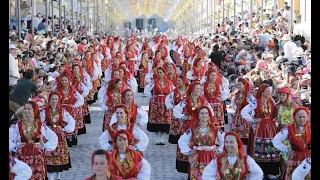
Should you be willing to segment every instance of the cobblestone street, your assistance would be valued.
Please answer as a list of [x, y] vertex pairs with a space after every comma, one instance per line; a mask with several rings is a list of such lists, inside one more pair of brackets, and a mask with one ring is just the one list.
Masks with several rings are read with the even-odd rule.
[[[61, 180], [83, 180], [87, 177], [92, 173], [91, 168], [91, 153], [96, 149], [101, 148], [98, 141], [102, 132], [101, 129], [102, 128], [103, 110], [102, 111], [97, 103], [90, 106], [90, 111], [92, 123], [86, 125], [87, 133], [82, 135], [78, 136], [78, 145], [74, 147], [69, 148], [70, 152], [71, 159], [72, 165], [72, 169], [61, 174]], [[176, 151], [177, 145], [175, 145], [168, 143], [164, 146], [159, 146], [155, 145], [155, 135], [147, 131], [146, 126], [142, 128], [145, 131], [149, 138], [149, 144], [144, 157], [151, 165], [151, 180], [187, 180], [187, 174], [180, 173], [176, 171], [175, 167], [175, 163]], [[135, 101], [138, 106], [143, 106], [141, 107], [148, 110], [148, 105], [149, 101], [147, 97], [142, 97], [142, 93], [135, 93]], [[164, 136], [167, 143], [168, 136], [169, 135]]]

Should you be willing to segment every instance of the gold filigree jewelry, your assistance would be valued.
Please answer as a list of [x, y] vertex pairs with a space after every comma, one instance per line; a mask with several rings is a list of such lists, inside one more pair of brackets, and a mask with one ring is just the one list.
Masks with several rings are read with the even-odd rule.
[[199, 106], [198, 103], [198, 99], [195, 100], [195, 102], [193, 98], [191, 98], [191, 102], [192, 110], [194, 110]]

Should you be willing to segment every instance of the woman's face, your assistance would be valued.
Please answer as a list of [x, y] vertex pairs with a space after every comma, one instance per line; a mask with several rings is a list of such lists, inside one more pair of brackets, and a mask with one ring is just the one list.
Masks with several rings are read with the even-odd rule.
[[232, 153], [238, 150], [238, 144], [235, 136], [231, 135], [227, 135], [225, 139], [225, 147], [227, 151], [227, 153]]
[[122, 85], [122, 81], [118, 81], [120, 82], [116, 83], [116, 87], [117, 89], [121, 89]]
[[146, 52], [142, 57], [142, 59], [147, 60], [148, 58], [148, 54]]
[[160, 58], [161, 56], [161, 52], [157, 52], [156, 57], [156, 58]]
[[272, 90], [269, 86], [267, 89], [266, 87], [263, 93], [263, 96], [266, 98], [272, 98], [271, 94], [272, 96]]
[[301, 110], [297, 112], [295, 116], [295, 119], [298, 125], [300, 126], [304, 126], [308, 119], [308, 115], [306, 111], [302, 110]]
[[217, 76], [217, 73], [215, 72], [211, 72], [209, 76], [210, 81], [215, 81]]
[[133, 92], [131, 91], [126, 91], [125, 96], [125, 101], [128, 102], [132, 102], [134, 97]]
[[194, 95], [199, 97], [201, 94], [201, 86], [202, 85], [199, 84], [195, 85], [193, 92]]
[[73, 70], [75, 74], [78, 74], [80, 70], [79, 67], [80, 66], [74, 66]]
[[34, 116], [34, 112], [33, 108], [31, 104], [27, 103], [26, 105], [25, 103], [24, 110], [24, 117], [27, 119], [33, 118]]
[[209, 112], [207, 108], [202, 108], [199, 112], [199, 120], [201, 124], [203, 123], [207, 123], [209, 120]]
[[117, 108], [116, 111], [116, 117], [119, 123], [127, 123], [127, 115], [125, 111], [123, 111], [125, 110], [121, 108]]
[[121, 64], [120, 68], [121, 67], [125, 69], [127, 69], [127, 68], [126, 64]]
[[119, 71], [114, 71], [113, 74], [113, 78], [119, 78]]
[[64, 76], [61, 78], [61, 83], [63, 87], [67, 87], [69, 85], [68, 82], [68, 78]]
[[59, 98], [58, 95], [52, 95], [50, 98], [50, 106], [52, 107], [56, 107], [58, 103]]
[[119, 64], [119, 59], [118, 58], [114, 58], [114, 64], [117, 65]]
[[[119, 136], [117, 136], [116, 143], [117, 147], [121, 149], [125, 149], [128, 145], [128, 141], [127, 137], [128, 138], [126, 134], [124, 133], [119, 134], [122, 136], [122, 137]], [[123, 137], [126, 137], [124, 138], [126, 139], [122, 138]]]
[[158, 74], [159, 79], [160, 78], [163, 78], [164, 73], [162, 69], [158, 69], [157, 73], [158, 71], [157, 75]]
[[94, 172], [97, 176], [99, 176], [103, 175], [107, 173], [108, 165], [108, 161], [106, 155], [102, 154], [104, 155], [96, 155], [94, 156], [94, 160], [92, 168]]
[[168, 67], [168, 72], [170, 73], [174, 73], [174, 69], [173, 65], [169, 64]]
[[119, 78], [123, 78], [124, 77], [124, 73], [123, 69], [119, 69]]
[[287, 99], [288, 98], [288, 94], [284, 93], [279, 93], [279, 96], [280, 102], [285, 102]]
[[245, 87], [243, 83], [242, 82], [238, 82], [237, 84], [237, 88], [240, 92], [244, 92], [245, 91]]
[[177, 86], [179, 87], [183, 86], [183, 80], [180, 78], [178, 78], [177, 81]]

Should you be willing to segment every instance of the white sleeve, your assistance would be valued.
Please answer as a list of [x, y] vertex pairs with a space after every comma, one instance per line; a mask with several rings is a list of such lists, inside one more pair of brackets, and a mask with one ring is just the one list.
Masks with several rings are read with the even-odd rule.
[[146, 74], [145, 79], [145, 80], [148, 84], [149, 83], [152, 81], [153, 75], [153, 70], [151, 70]]
[[179, 50], [178, 48], [178, 54], [179, 54], [183, 55], [182, 50], [183, 52], [183, 46], [180, 46]]
[[18, 144], [21, 140], [18, 127], [18, 124], [17, 124], [13, 125], [13, 126], [9, 128], [9, 151], [13, 151], [16, 152], [17, 150], [17, 142]]
[[288, 150], [287, 146], [282, 143], [282, 141], [287, 140], [288, 138], [288, 128], [286, 127], [282, 129], [272, 140], [273, 146], [282, 152], [287, 152]]
[[247, 176], [248, 179], [251, 180], [262, 180], [263, 178], [263, 172], [259, 165], [257, 164], [253, 158], [248, 155], [247, 156], [247, 162], [249, 174]]
[[202, 174], [202, 180], [216, 180], [217, 166], [217, 160], [216, 158], [210, 161], [210, 162], [205, 168]]
[[102, 85], [98, 92], [98, 99], [99, 101], [102, 97], [103, 99], [103, 97], [106, 93], [106, 89], [107, 89], [106, 85], [107, 87], [106, 83], [103, 87]]
[[205, 76], [203, 76], [200, 81], [200, 84], [203, 85], [206, 81], [207, 77]]
[[138, 88], [138, 84], [136, 79], [135, 79], [132, 75], [130, 79], [128, 79], [128, 84], [131, 88], [134, 93], [136, 92]]
[[147, 86], [146, 85], [144, 89], [144, 93], [147, 97], [151, 98], [152, 96], [151, 92], [154, 86], [154, 81], [151, 81]]
[[174, 62], [171, 57], [169, 52], [167, 57], [168, 59], [169, 64], [170, 63], [174, 63]]
[[99, 100], [99, 104], [103, 110], [107, 111], [108, 110], [108, 106], [107, 108], [106, 103], [108, 99], [108, 98], [106, 94], [104, 94]]
[[173, 109], [174, 105], [173, 104], [174, 95], [174, 91], [171, 91], [169, 95], [166, 96], [165, 101], [166, 108], [170, 110]]
[[229, 84], [228, 78], [227, 80], [225, 77], [222, 77], [222, 84], [219, 89], [221, 94], [221, 97], [220, 97], [222, 100], [223, 101], [227, 100], [230, 93]]
[[186, 77], [190, 80], [194, 80], [195, 78], [193, 76], [193, 70], [191, 69], [187, 72]]
[[143, 125], [147, 124], [148, 120], [148, 113], [144, 110], [141, 108], [137, 108], [137, 113], [139, 114], [140, 118], [138, 122], [137, 123], [141, 126], [145, 126]]
[[237, 111], [235, 110], [237, 110], [236, 101], [235, 103], [236, 97], [235, 95], [234, 95], [231, 100], [231, 103], [233, 110]]
[[175, 106], [174, 105], [173, 112], [173, 116], [178, 119], [183, 119], [185, 117], [183, 113], [183, 109], [186, 105], [186, 101], [185, 99], [183, 100], [178, 104]]
[[31, 178], [32, 174], [32, 169], [25, 163], [21, 161], [14, 157], [13, 156], [15, 163], [11, 169], [11, 172], [15, 174], [14, 180], [26, 180]]
[[192, 134], [191, 129], [189, 129], [179, 138], [178, 143], [178, 145], [180, 149], [182, 154], [187, 155], [188, 155], [188, 154], [191, 150], [191, 148], [189, 146], [190, 140], [191, 142]]
[[87, 97], [89, 93], [89, 89], [82, 83], [81, 84], [81, 90], [83, 91], [81, 95], [83, 98]]
[[217, 135], [216, 139], [217, 139], [219, 144], [219, 148], [217, 149], [219, 153], [222, 153], [223, 152], [224, 142], [224, 138], [225, 134], [220, 128], [217, 133]]
[[149, 141], [149, 139], [145, 132], [140, 129], [140, 128], [135, 125], [134, 124], [133, 134], [134, 138], [139, 140], [139, 141], [136, 145], [136, 146], [139, 151], [145, 151], [148, 145]]
[[138, 57], [136, 55], [134, 58], [128, 59], [132, 61], [137, 61], [138, 59]]
[[75, 104], [74, 105], [75, 108], [77, 108], [83, 105], [84, 103], [84, 98], [76, 91], [74, 95], [75, 95], [75, 97], [77, 100]]
[[46, 151], [52, 151], [56, 149], [58, 142], [58, 138], [54, 131], [51, 130], [47, 125], [43, 124], [41, 128], [41, 133], [45, 138], [47, 141], [48, 142], [44, 143], [43, 148], [45, 148]]
[[[292, 180], [304, 180], [307, 175], [311, 169], [311, 157], [310, 157], [306, 159], [302, 161], [302, 162], [293, 172], [292, 176]], [[309, 164], [307, 161], [307, 160], [310, 162]]]
[[74, 131], [75, 127], [75, 121], [73, 117], [64, 109], [63, 110], [63, 120], [68, 123], [64, 128], [64, 131], [68, 133], [70, 133]]
[[139, 172], [137, 177], [138, 179], [139, 180], [150, 180], [151, 171], [151, 167], [148, 161], [143, 158], [142, 159], [142, 166]]
[[45, 113], [45, 109], [44, 108], [41, 112], [40, 110], [40, 118], [42, 122], [44, 122], [46, 117]]
[[104, 82], [105, 80], [105, 82], [109, 82], [111, 79], [112, 70], [110, 66], [107, 70], [106, 68], [104, 75], [105, 74]]
[[108, 131], [109, 130], [105, 130], [101, 135], [99, 138], [99, 143], [102, 149], [109, 151], [113, 150], [112, 149], [112, 145], [109, 142], [111, 139], [110, 135]]
[[92, 89], [92, 85], [90, 76], [89, 75], [85, 70], [83, 73], [84, 78], [84, 82], [87, 88], [90, 90]]
[[254, 113], [255, 108], [256, 110], [257, 104], [256, 99], [252, 96], [254, 95], [248, 94], [247, 99], [248, 104], [241, 110], [241, 114], [242, 118], [246, 120], [248, 122], [252, 122], [254, 121], [253, 117]]

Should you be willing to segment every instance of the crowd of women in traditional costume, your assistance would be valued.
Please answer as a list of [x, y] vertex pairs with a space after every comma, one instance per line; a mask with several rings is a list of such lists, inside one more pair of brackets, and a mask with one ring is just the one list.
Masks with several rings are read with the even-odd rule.
[[[32, 173], [31, 179], [60, 179], [61, 172], [71, 168], [69, 148], [78, 144], [78, 135], [86, 134], [86, 124], [92, 123], [88, 106], [97, 101], [104, 114], [101, 127], [103, 132], [98, 138], [101, 149], [93, 152], [92, 159], [92, 167], [94, 174], [87, 180], [100, 178], [115, 179], [138, 179], [149, 180], [151, 168], [144, 155], [149, 143], [149, 138], [142, 129], [146, 126], [147, 131], [155, 133], [156, 139], [152, 143], [158, 145], [166, 145], [165, 134], [169, 134], [168, 142], [177, 146], [176, 155], [176, 171], [188, 174], [189, 179], [248, 179], [277, 178], [291, 179], [295, 170], [301, 164], [311, 162], [311, 126], [309, 122], [309, 110], [293, 99], [294, 94], [293, 90], [298, 91], [302, 87], [284, 86], [274, 91], [274, 86], [270, 80], [277, 72], [271, 68], [276, 67], [269, 53], [264, 52], [264, 48], [259, 48], [256, 54], [258, 60], [256, 69], [247, 73], [248, 67], [244, 59], [252, 59], [252, 47], [246, 48], [242, 45], [230, 43], [233, 48], [222, 45], [225, 39], [214, 38], [213, 42], [219, 42], [214, 47], [222, 50], [233, 49], [221, 59], [223, 63], [216, 64], [207, 58], [209, 54], [205, 50], [205, 45], [196, 38], [192, 41], [179, 36], [170, 43], [166, 35], [158, 35], [151, 40], [147, 38], [140, 42], [136, 36], [131, 36], [124, 42], [120, 37], [104, 36], [100, 39], [91, 38], [88, 45], [86, 38], [82, 39], [78, 46], [73, 46], [74, 50], [79, 56], [73, 57], [70, 62], [57, 62], [57, 71], [51, 68], [50, 79], [53, 83], [47, 97], [39, 109], [40, 97], [34, 98], [23, 106], [23, 117], [9, 129], [9, 150], [19, 160], [30, 166]], [[147, 112], [134, 101], [134, 96], [137, 91], [149, 100], [149, 111]], [[225, 72], [226, 67], [222, 64], [231, 64], [229, 57], [233, 56], [236, 60], [232, 63], [237, 66], [235, 73]], [[232, 108], [234, 112], [230, 123], [226, 115]], [[264, 53], [264, 67], [260, 67], [260, 59]], [[12, 162], [12, 172], [19, 176]], [[226, 108], [227, 100], [231, 101], [230, 109]], [[230, 124], [230, 131], [225, 133], [227, 124]], [[307, 87], [311, 82], [303, 81]], [[311, 173], [307, 172], [305, 176], [309, 178]], [[277, 104], [273, 96], [277, 96]], [[270, 43], [269, 51], [273, 50]], [[254, 77], [257, 72], [260, 77]], [[237, 79], [231, 75], [238, 75]], [[15, 160], [10, 155], [11, 161]]]

